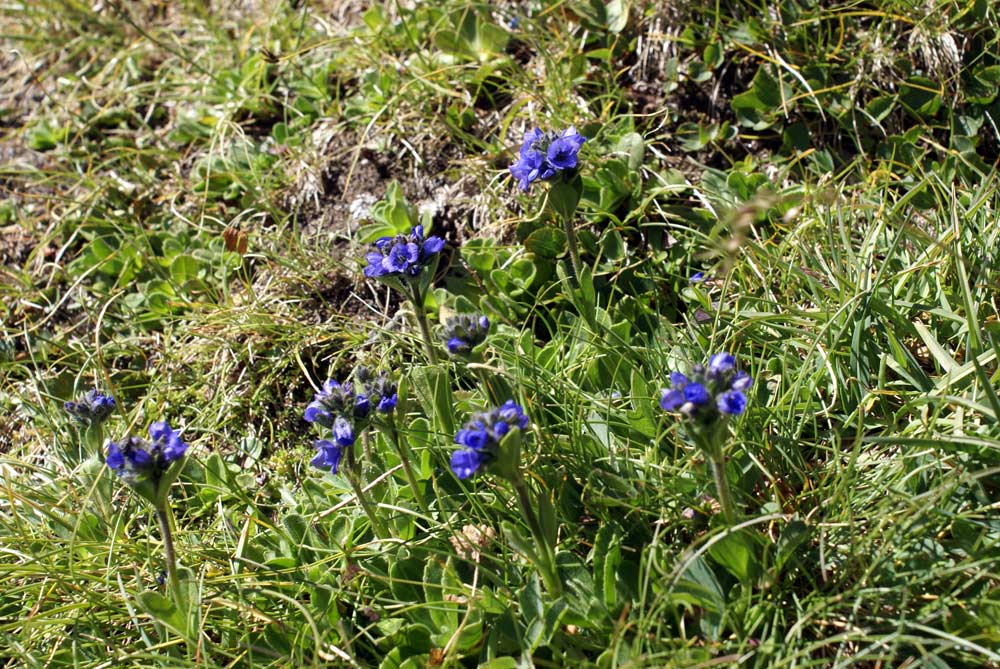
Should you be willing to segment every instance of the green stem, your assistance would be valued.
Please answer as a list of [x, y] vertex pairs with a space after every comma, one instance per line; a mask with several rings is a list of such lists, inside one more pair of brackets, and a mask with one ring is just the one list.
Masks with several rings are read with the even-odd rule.
[[573, 272], [573, 277], [577, 286], [579, 286], [579, 279], [582, 265], [579, 253], [577, 238], [571, 218], [561, 216], [567, 241]]
[[438, 363], [437, 353], [433, 342], [429, 325], [426, 316], [423, 297], [417, 285], [411, 283], [411, 294], [410, 298], [418, 325], [421, 331], [423, 341], [429, 360], [432, 365]]
[[414, 498], [422, 511], [429, 516], [431, 512], [424, 499], [410, 461], [410, 452], [408, 446], [397, 430], [395, 424], [395, 419], [390, 415], [388, 418], [388, 426], [387, 435], [392, 445], [395, 449], [399, 457], [406, 477]]
[[102, 460], [103, 438], [103, 426], [99, 423], [89, 424], [83, 431], [82, 440], [78, 450], [78, 461], [82, 461], [87, 458], [92, 457]]
[[347, 478], [357, 499], [362, 507], [372, 526], [373, 531], [377, 538], [381, 539], [389, 536], [388, 531], [384, 525], [375, 513], [373, 508], [366, 497], [356, 476], [352, 473], [347, 473]]
[[544, 564], [536, 565], [539, 569], [546, 587], [550, 594], [557, 597], [562, 595], [562, 583], [556, 571], [555, 558], [553, 548], [546, 539], [535, 511], [533, 503], [524, 478], [519, 471], [511, 481], [516, 493], [521, 511], [527, 522], [536, 544], [539, 556], [544, 556]]
[[169, 507], [156, 508], [156, 513], [164, 548], [164, 555], [166, 566], [168, 586], [178, 608], [185, 610], [187, 605], [182, 598], [176, 563], [176, 557], [173, 539], [172, 526]]
[[716, 487], [719, 501], [726, 522], [731, 526], [736, 524], [737, 520], [737, 515], [728, 484], [725, 471], [725, 458], [723, 454], [721, 446], [717, 446], [713, 451], [709, 453], [709, 464]]
[[345, 448], [345, 460], [342, 464], [342, 469], [361, 507], [368, 518], [375, 536], [380, 539], [387, 538], [389, 533], [367, 498], [359, 480], [353, 445]]
[[501, 401], [493, 387], [493, 386], [490, 382], [490, 377], [484, 368], [478, 368], [477, 371], [478, 375], [486, 393], [491, 402], [495, 405], [499, 405]]

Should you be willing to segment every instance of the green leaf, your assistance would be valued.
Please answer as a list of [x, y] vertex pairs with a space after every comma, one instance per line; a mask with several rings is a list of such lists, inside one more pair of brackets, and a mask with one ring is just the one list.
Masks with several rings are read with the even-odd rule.
[[922, 118], [933, 116], [937, 113], [942, 103], [942, 89], [940, 84], [925, 77], [915, 76], [909, 78], [900, 86], [899, 95], [899, 100], [910, 112]]
[[553, 259], [566, 253], [567, 247], [567, 241], [565, 233], [559, 228], [552, 226], [548, 226], [539, 229], [530, 234], [524, 241], [525, 248], [540, 258]]
[[723, 50], [721, 44], [717, 42], [710, 43], [704, 48], [702, 56], [703, 61], [707, 67], [714, 69], [720, 66], [723, 61]]
[[433, 408], [432, 414], [444, 434], [455, 434], [454, 398], [452, 394], [450, 377], [447, 370], [441, 367], [423, 366], [417, 366], [411, 370], [410, 375], [414, 389], [422, 406], [428, 408]]
[[516, 669], [520, 666], [518, 662], [515, 658], [508, 656], [504, 656], [502, 657], [497, 657], [479, 664], [477, 669]]
[[488, 273], [494, 268], [498, 259], [497, 256], [496, 242], [492, 239], [477, 238], [469, 240], [462, 245], [461, 250], [462, 255], [466, 262], [473, 268], [483, 273]]
[[620, 539], [613, 525], [607, 524], [601, 526], [596, 535], [593, 549], [594, 561], [594, 569], [595, 593], [609, 610], [614, 611], [617, 607], [617, 590], [616, 583], [618, 575], [618, 569], [621, 563]]
[[539, 557], [533, 540], [524, 535], [519, 528], [509, 521], [502, 521], [501, 527], [511, 547], [525, 555], [533, 564], [539, 564]]
[[184, 614], [170, 599], [155, 591], [144, 591], [135, 596], [141, 608], [156, 621], [162, 624], [176, 634], [182, 637], [186, 637], [186, 622]]
[[557, 182], [550, 188], [548, 196], [548, 207], [563, 221], [572, 221], [583, 190], [582, 180], [578, 174], [570, 183]]
[[799, 546], [808, 540], [811, 535], [811, 531], [808, 525], [799, 519], [793, 519], [783, 529], [777, 543], [777, 550], [775, 558], [775, 566], [777, 571], [780, 571], [787, 561], [794, 556]]
[[619, 139], [616, 148], [617, 151], [623, 153], [627, 156], [627, 165], [629, 169], [634, 172], [640, 169], [644, 161], [644, 155], [645, 143], [642, 136], [638, 133], [632, 132], [624, 135]]
[[170, 270], [171, 278], [178, 284], [183, 284], [192, 279], [197, 279], [200, 268], [200, 264], [192, 255], [184, 254], [176, 257], [170, 265]]
[[745, 531], [729, 532], [722, 540], [713, 544], [709, 550], [709, 555], [743, 583], [750, 584], [758, 577], [760, 569], [760, 545], [754, 540], [754, 536]]
[[628, 20], [629, 8], [631, 3], [624, 0], [611, 0], [606, 3], [605, 9], [607, 30], [612, 33], [619, 33], [626, 28]]

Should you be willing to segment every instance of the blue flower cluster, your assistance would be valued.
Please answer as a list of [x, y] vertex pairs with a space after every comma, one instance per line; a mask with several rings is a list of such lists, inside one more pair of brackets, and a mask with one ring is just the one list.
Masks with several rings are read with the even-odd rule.
[[457, 314], [444, 320], [443, 333], [449, 353], [454, 355], [467, 353], [485, 340], [488, 334], [490, 325], [489, 319], [485, 316], [480, 314]]
[[118, 442], [108, 441], [106, 464], [120, 477], [128, 483], [133, 484], [147, 480], [156, 482], [171, 465], [184, 456], [188, 446], [166, 422], [161, 421], [152, 423], [148, 429], [152, 442], [138, 437], [128, 437]]
[[91, 389], [82, 398], [76, 401], [68, 401], [64, 403], [64, 409], [75, 419], [81, 423], [89, 425], [102, 423], [109, 417], [116, 407], [116, 401], [112, 396], [100, 393], [97, 389]]
[[469, 478], [479, 469], [497, 458], [500, 441], [513, 428], [525, 429], [529, 424], [529, 419], [525, 414], [522, 407], [509, 399], [503, 405], [488, 412], [476, 414], [455, 436], [455, 442], [465, 448], [452, 453], [450, 465], [452, 470], [459, 479]]
[[397, 387], [385, 371], [375, 376], [365, 367], [358, 367], [354, 373], [354, 385], [350, 382], [340, 383], [334, 380], [327, 380], [303, 413], [305, 420], [331, 430], [331, 439], [317, 440], [314, 445], [320, 451], [310, 463], [317, 467], [330, 469], [333, 474], [337, 472], [344, 448], [353, 445], [356, 439], [356, 431], [361, 429], [370, 416], [374, 405], [375, 412], [389, 415], [396, 407], [398, 402]]
[[518, 180], [520, 189], [526, 192], [534, 180], [548, 180], [560, 172], [573, 169], [577, 166], [579, 150], [586, 140], [572, 125], [560, 134], [553, 132], [543, 133], [539, 128], [526, 132], [518, 160], [508, 167], [512, 175]]
[[432, 258], [441, 251], [445, 243], [441, 237], [433, 236], [424, 239], [423, 225], [416, 225], [408, 235], [398, 235], [394, 237], [382, 237], [374, 242], [375, 250], [366, 255], [367, 265], [364, 269], [364, 274], [370, 278], [387, 277], [398, 277], [414, 279], [420, 275], [422, 270], [429, 265]]
[[737, 370], [735, 358], [730, 354], [722, 352], [714, 355], [710, 358], [708, 366], [695, 365], [690, 377], [676, 371], [670, 374], [671, 388], [663, 389], [660, 405], [665, 411], [679, 411], [696, 422], [708, 424], [721, 415], [739, 415], [745, 411], [747, 404], [746, 391], [752, 386], [752, 378], [745, 372]]

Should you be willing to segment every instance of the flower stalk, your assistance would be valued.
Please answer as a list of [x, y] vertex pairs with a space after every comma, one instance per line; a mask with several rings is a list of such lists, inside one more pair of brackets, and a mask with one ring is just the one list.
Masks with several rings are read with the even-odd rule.
[[735, 525], [738, 519], [736, 508], [733, 501], [725, 471], [725, 457], [720, 446], [715, 452], [709, 454], [708, 458], [708, 462], [716, 488], [719, 502], [724, 518], [729, 525]]
[[182, 596], [178, 574], [176, 556], [173, 538], [172, 521], [169, 505], [165, 505], [155, 510], [159, 526], [162, 540], [167, 577], [168, 588], [178, 607], [182, 609], [186, 608]]
[[564, 231], [566, 235], [568, 248], [572, 267], [574, 284], [578, 287], [580, 284], [579, 278], [581, 275], [582, 267], [575, 228], [571, 219], [566, 216], [559, 216], [562, 220]]
[[422, 291], [416, 284], [411, 284], [410, 288], [411, 290], [410, 299], [419, 328], [426, 353], [429, 361], [432, 365], [436, 365], [438, 361], [437, 354], [431, 334], [430, 326], [427, 320]]
[[402, 467], [413, 497], [422, 511], [429, 516], [431, 512], [425, 501], [411, 463], [409, 447], [396, 427], [394, 418], [390, 415], [387, 420], [386, 436], [399, 456]]

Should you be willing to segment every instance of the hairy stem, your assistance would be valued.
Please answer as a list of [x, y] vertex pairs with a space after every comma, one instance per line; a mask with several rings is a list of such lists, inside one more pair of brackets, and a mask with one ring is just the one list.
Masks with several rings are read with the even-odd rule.
[[556, 570], [554, 547], [550, 546], [545, 536], [535, 511], [533, 502], [525, 480], [518, 471], [516, 477], [511, 481], [516, 493], [519, 505], [535, 541], [538, 550], [538, 554], [544, 563], [536, 565], [541, 573], [543, 581], [550, 594], [558, 598], [562, 593], [562, 584]]
[[155, 510], [163, 542], [167, 576], [168, 586], [178, 608], [186, 609], [186, 602], [183, 602], [181, 592], [176, 563], [176, 556], [173, 539], [172, 527], [169, 507], [165, 506]]
[[577, 286], [579, 286], [579, 279], [582, 265], [579, 253], [577, 237], [571, 218], [561, 216], [567, 241], [573, 272], [573, 277]]
[[718, 498], [724, 518], [729, 525], [734, 525], [737, 521], [737, 516], [734, 503], [731, 494], [725, 472], [725, 460], [721, 447], [718, 447], [709, 454], [709, 464], [715, 484], [717, 490]]
[[399, 457], [406, 477], [413, 496], [422, 511], [429, 516], [431, 512], [424, 499], [410, 461], [410, 452], [407, 443], [403, 439], [396, 428], [395, 419], [391, 416], [388, 417], [388, 429], [386, 432], [390, 442], [395, 449]]
[[430, 363], [435, 364], [438, 362], [437, 353], [433, 342], [429, 325], [424, 307], [423, 295], [416, 284], [411, 284], [411, 294], [410, 298], [414, 313], [419, 326], [427, 355]]

